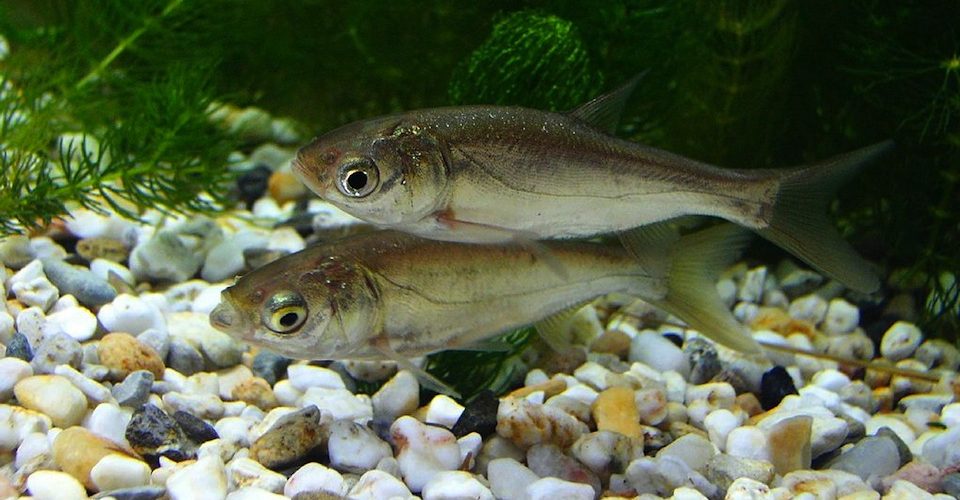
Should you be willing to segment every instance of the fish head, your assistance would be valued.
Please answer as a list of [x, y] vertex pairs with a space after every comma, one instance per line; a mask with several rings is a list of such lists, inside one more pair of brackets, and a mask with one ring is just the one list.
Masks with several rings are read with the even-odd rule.
[[240, 340], [266, 348], [288, 357], [300, 359], [326, 359], [349, 358], [351, 354], [366, 349], [367, 339], [378, 331], [378, 294], [375, 283], [361, 266], [348, 264], [335, 257], [313, 257], [306, 251], [277, 260], [242, 277], [221, 293], [221, 301], [210, 314], [210, 323], [216, 328]]
[[432, 215], [446, 204], [447, 178], [449, 171], [442, 141], [414, 115], [399, 115], [350, 124], [320, 136], [299, 150], [293, 164], [293, 169], [307, 186], [322, 198], [355, 217], [383, 227], [398, 227], [418, 222]]

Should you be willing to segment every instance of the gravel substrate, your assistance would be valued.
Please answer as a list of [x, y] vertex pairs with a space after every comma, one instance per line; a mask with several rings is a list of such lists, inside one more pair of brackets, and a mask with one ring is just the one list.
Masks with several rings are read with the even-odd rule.
[[[253, 167], [238, 190], [252, 207], [215, 220], [199, 217], [171, 221], [150, 213], [143, 225], [79, 209], [43, 236], [0, 240], [0, 275], [7, 306], [0, 311], [0, 498], [75, 499], [86, 497], [204, 499], [334, 498], [513, 499], [673, 498], [786, 499], [950, 498], [960, 493], [960, 403], [954, 402], [960, 351], [944, 341], [927, 340], [913, 323], [909, 295], [894, 296], [881, 311], [876, 300], [847, 293], [839, 285], [787, 262], [771, 267], [737, 264], [716, 285], [735, 314], [763, 342], [942, 374], [937, 383], [771, 349], [767, 357], [743, 355], [713, 344], [647, 305], [613, 296], [581, 311], [574, 323], [586, 353], [568, 374], [530, 368], [523, 387], [498, 399], [486, 392], [465, 406], [442, 394], [421, 402], [418, 379], [391, 366], [300, 362], [248, 348], [210, 326], [207, 316], [234, 275], [305, 246], [304, 233], [334, 234], [352, 219], [319, 201], [297, 202], [304, 192], [285, 166], [292, 152], [267, 144], [245, 160]], [[356, 394], [358, 372], [386, 381], [374, 395]], [[300, 227], [275, 224], [299, 214]]]

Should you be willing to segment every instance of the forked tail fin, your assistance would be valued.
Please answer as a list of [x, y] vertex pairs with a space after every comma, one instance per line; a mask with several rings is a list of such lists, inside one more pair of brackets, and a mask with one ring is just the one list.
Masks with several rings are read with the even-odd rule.
[[780, 177], [780, 186], [768, 226], [757, 231], [760, 235], [788, 251], [823, 273], [838, 280], [850, 288], [863, 292], [874, 292], [879, 286], [879, 280], [867, 261], [860, 257], [848, 243], [844, 241], [827, 216], [827, 204], [838, 187], [858, 173], [861, 168], [892, 149], [893, 141], [886, 141], [834, 157], [815, 164], [790, 170]]
[[725, 223], [684, 236], [677, 240], [667, 229], [666, 223], [659, 223], [630, 230], [620, 235], [624, 246], [642, 263], [651, 262], [650, 251], [659, 252], [668, 247], [667, 295], [655, 304], [686, 322], [691, 327], [725, 346], [744, 352], [759, 352], [759, 348], [749, 329], [737, 321], [721, 299], [716, 289], [716, 282], [721, 271], [733, 262], [752, 237], [749, 231], [733, 224]]

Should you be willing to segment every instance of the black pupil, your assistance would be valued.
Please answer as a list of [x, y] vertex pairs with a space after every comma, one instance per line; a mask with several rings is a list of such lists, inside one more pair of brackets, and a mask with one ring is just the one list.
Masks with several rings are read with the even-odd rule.
[[296, 324], [299, 316], [298, 313], [290, 312], [285, 314], [280, 318], [279, 322], [281, 326], [286, 327], [291, 327]]
[[362, 171], [353, 171], [348, 174], [346, 181], [348, 186], [352, 189], [356, 191], [360, 191], [366, 187], [368, 181], [368, 177], [366, 173]]

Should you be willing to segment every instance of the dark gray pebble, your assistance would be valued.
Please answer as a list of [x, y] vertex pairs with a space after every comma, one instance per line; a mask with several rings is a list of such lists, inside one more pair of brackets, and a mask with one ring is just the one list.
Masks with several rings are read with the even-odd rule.
[[691, 368], [689, 380], [690, 384], [702, 384], [706, 383], [719, 373], [722, 367], [718, 355], [717, 351], [713, 344], [706, 341], [700, 338], [691, 338], [683, 347], [683, 351], [688, 357]]
[[112, 389], [112, 394], [121, 406], [125, 406], [134, 408], [138, 408], [148, 401], [150, 392], [155, 379], [154, 375], [150, 371], [144, 370], [138, 370], [130, 373], [121, 383], [115, 385]]
[[159, 354], [162, 359], [166, 359], [169, 351], [171, 340], [169, 333], [164, 330], [154, 328], [150, 328], [137, 335], [137, 340], [151, 347]]
[[26, 336], [16, 331], [12, 336], [7, 346], [6, 356], [20, 359], [29, 362], [33, 359], [33, 351]]
[[484, 390], [466, 404], [465, 409], [451, 430], [458, 438], [466, 435], [472, 432], [476, 432], [485, 438], [496, 430], [499, 399], [489, 390]]
[[899, 467], [901, 467], [913, 460], [913, 456], [909, 447], [893, 430], [888, 427], [882, 427], [874, 434], [877, 436], [887, 437], [892, 440], [897, 447], [900, 459]]
[[291, 360], [268, 350], [260, 350], [255, 356], [252, 365], [252, 370], [254, 374], [266, 380], [271, 386], [284, 377], [287, 368], [291, 362]]
[[899, 467], [900, 458], [898, 453], [896, 444], [887, 437], [871, 436], [865, 438], [828, 464], [828, 469], [841, 470], [857, 475], [865, 481], [871, 476], [884, 477], [896, 471]]
[[172, 415], [183, 430], [187, 437], [196, 443], [201, 444], [208, 441], [220, 438], [214, 427], [203, 420], [185, 411], [179, 410]]
[[97, 499], [109, 497], [118, 500], [155, 500], [161, 498], [166, 492], [166, 488], [159, 486], [141, 486], [114, 490], [105, 492], [101, 492], [91, 497]]
[[259, 164], [237, 176], [236, 187], [239, 200], [244, 202], [248, 209], [252, 207], [253, 203], [263, 196], [267, 189], [272, 170], [267, 165]]
[[188, 439], [185, 433], [174, 419], [159, 408], [151, 404], [144, 404], [135, 411], [125, 431], [125, 436], [133, 449], [146, 458], [151, 467], [156, 468], [160, 456], [165, 456], [175, 461], [182, 461], [196, 457], [196, 445]]
[[780, 366], [775, 366], [762, 375], [761, 382], [761, 388], [759, 400], [763, 409], [768, 410], [777, 406], [785, 396], [792, 394], [798, 394], [792, 378], [786, 370], [786, 369]]
[[172, 338], [169, 345], [169, 350], [166, 359], [166, 365], [184, 375], [189, 376], [204, 370], [204, 360], [202, 354], [191, 345], [185, 341], [178, 338]]
[[67, 364], [79, 371], [82, 365], [83, 353], [81, 344], [76, 340], [60, 331], [54, 334], [45, 336], [39, 343], [34, 353], [31, 364], [36, 374], [52, 374], [58, 365]]
[[70, 265], [61, 260], [50, 258], [42, 259], [44, 272], [49, 280], [59, 289], [61, 295], [72, 294], [80, 303], [89, 307], [96, 307], [111, 302], [117, 295], [116, 290], [106, 281], [89, 270]]

